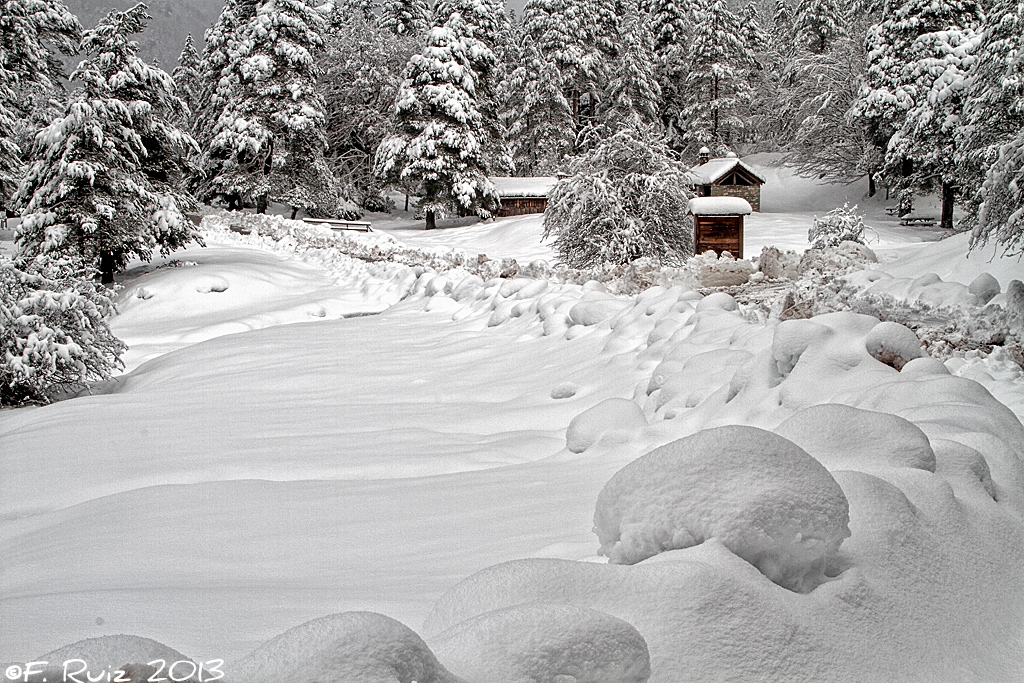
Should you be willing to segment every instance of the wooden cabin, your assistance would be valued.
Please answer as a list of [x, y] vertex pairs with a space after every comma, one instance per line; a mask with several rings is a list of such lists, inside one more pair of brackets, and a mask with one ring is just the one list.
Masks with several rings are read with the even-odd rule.
[[694, 226], [694, 254], [701, 254], [711, 249], [720, 256], [723, 251], [727, 251], [737, 259], [743, 258], [744, 216], [751, 214], [752, 208], [748, 201], [739, 197], [695, 197], [688, 202], [687, 212], [693, 216]]
[[765, 178], [731, 152], [724, 158], [711, 159], [706, 147], [700, 153], [700, 164], [690, 170], [691, 182], [699, 197], [738, 197], [746, 200], [754, 211], [760, 211], [761, 185], [765, 184]]
[[499, 217], [515, 216], [542, 213], [546, 210], [548, 195], [557, 183], [559, 178], [553, 177], [491, 177], [490, 180], [495, 187], [501, 199], [501, 206], [495, 216]]

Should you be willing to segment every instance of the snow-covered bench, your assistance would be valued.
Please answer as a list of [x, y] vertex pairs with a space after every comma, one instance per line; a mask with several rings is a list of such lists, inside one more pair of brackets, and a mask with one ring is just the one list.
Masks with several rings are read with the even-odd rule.
[[917, 226], [928, 227], [936, 225], [936, 218], [929, 216], [907, 215], [900, 218], [900, 224], [906, 226]]
[[334, 230], [356, 230], [368, 232], [372, 231], [370, 222], [339, 219], [329, 219], [303, 218], [304, 222], [315, 225], [321, 225], [329, 227]]

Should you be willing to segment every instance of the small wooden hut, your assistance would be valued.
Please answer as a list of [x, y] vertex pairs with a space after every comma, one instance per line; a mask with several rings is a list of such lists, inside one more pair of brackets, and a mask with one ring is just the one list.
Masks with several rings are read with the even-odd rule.
[[712, 249], [720, 256], [723, 251], [727, 251], [736, 258], [743, 258], [743, 228], [744, 216], [752, 213], [752, 207], [745, 199], [737, 197], [718, 197], [699, 197], [689, 200], [687, 212], [693, 216], [694, 226], [694, 246], [696, 254], [701, 254]]
[[765, 183], [765, 178], [731, 152], [724, 158], [710, 159], [706, 149], [701, 149], [700, 164], [690, 170], [690, 177], [697, 194], [702, 197], [739, 197], [747, 201], [751, 206], [753, 211], [760, 211], [760, 203], [761, 185]]
[[558, 177], [491, 177], [490, 180], [495, 187], [501, 199], [501, 207], [496, 215], [500, 217], [542, 213], [546, 210], [548, 196], [558, 181]]

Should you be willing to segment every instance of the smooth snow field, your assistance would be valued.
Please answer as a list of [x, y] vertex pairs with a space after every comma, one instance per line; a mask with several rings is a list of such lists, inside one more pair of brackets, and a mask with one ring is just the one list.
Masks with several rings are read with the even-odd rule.
[[[539, 216], [462, 223], [426, 234], [405, 214], [373, 217], [375, 233], [341, 235], [279, 219], [254, 219], [250, 236], [229, 232], [226, 218], [204, 220], [206, 243], [122, 273], [113, 329], [129, 346], [124, 374], [55, 405], [0, 411], [0, 680], [59, 679], [60, 663], [77, 657], [96, 672], [129, 665], [131, 681], [148, 680], [153, 660], [199, 663], [176, 668], [177, 680], [234, 682], [600, 683], [706, 681], [1021, 681], [1024, 669], [1024, 371], [1005, 352], [928, 358], [912, 330], [864, 314], [841, 312], [784, 321], [760, 315], [725, 292], [708, 293], [682, 268], [645, 287], [625, 287], [623, 278], [579, 283], [557, 270]], [[1008, 305], [1010, 281], [1024, 279], [1024, 263], [967, 249], [966, 235], [939, 241], [940, 230], [900, 228], [860, 186], [822, 187], [765, 165], [765, 211], [747, 220], [747, 258], [769, 245], [803, 251], [811, 221], [847, 199], [865, 211], [878, 261], [850, 278], [873, 293], [967, 310]], [[999, 284], [980, 302], [976, 280], [984, 272]]]

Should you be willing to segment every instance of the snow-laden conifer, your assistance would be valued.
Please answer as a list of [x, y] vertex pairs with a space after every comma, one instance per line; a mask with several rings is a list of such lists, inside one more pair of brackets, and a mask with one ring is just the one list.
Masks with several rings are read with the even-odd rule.
[[57, 87], [64, 76], [63, 66], [50, 47], [70, 56], [76, 51], [81, 37], [81, 27], [77, 19], [60, 0], [0, 0], [0, 212], [6, 210], [7, 202], [23, 175], [22, 150], [17, 142], [30, 118], [33, 98], [28, 93], [35, 91], [45, 95]]
[[202, 93], [202, 86], [200, 57], [193, 40], [192, 35], [189, 33], [178, 59], [178, 65], [171, 74], [175, 84], [176, 93], [188, 107], [190, 116], [184, 123], [191, 128], [191, 114], [200, 108]]
[[564, 92], [561, 74], [554, 62], [543, 55], [530, 36], [526, 35], [523, 42], [521, 63], [510, 75], [507, 84], [510, 95], [508, 99], [509, 109], [507, 113], [511, 151], [516, 171], [522, 175], [551, 175], [560, 170], [563, 159], [572, 152], [575, 139], [572, 110]]
[[647, 15], [633, 12], [622, 19], [622, 34], [617, 56], [613, 64], [602, 108], [602, 122], [612, 131], [624, 129], [641, 129], [652, 125], [658, 121], [660, 110], [660, 88], [656, 78], [654, 61], [654, 42], [649, 29]]
[[119, 357], [126, 347], [110, 332], [107, 320], [115, 310], [106, 289], [87, 278], [89, 269], [73, 262], [54, 262], [44, 256], [20, 268], [8, 259], [0, 258], [0, 405], [7, 406], [49, 402], [57, 394], [93, 381], [105, 379], [119, 366]]
[[846, 34], [844, 23], [846, 8], [836, 0], [801, 0], [796, 9], [793, 24], [793, 35], [797, 42], [818, 55], [827, 52], [836, 39]]
[[425, 0], [382, 0], [378, 22], [381, 27], [398, 36], [418, 36], [426, 32], [430, 26], [431, 18], [429, 6]]
[[689, 147], [707, 146], [713, 149], [726, 148], [733, 134], [743, 129], [745, 124], [740, 114], [752, 95], [746, 76], [747, 71], [755, 62], [755, 56], [745, 40], [739, 18], [729, 10], [724, 0], [702, 0], [695, 10], [694, 31], [689, 43], [686, 57], [689, 67], [686, 79], [688, 92], [684, 94], [686, 105], [682, 113], [688, 127], [682, 134]]
[[560, 182], [551, 193], [544, 217], [544, 236], [552, 238], [560, 260], [571, 267], [582, 268], [605, 264], [627, 264], [641, 258], [654, 258], [666, 263], [680, 263], [693, 254], [692, 225], [686, 213], [689, 194], [685, 167], [672, 159], [670, 151], [660, 140], [642, 132], [623, 130], [606, 139], [589, 153], [574, 160], [570, 169], [571, 177]]
[[482, 144], [482, 117], [476, 105], [474, 64], [486, 59], [489, 51], [485, 45], [471, 36], [460, 14], [454, 13], [444, 25], [431, 29], [422, 52], [411, 58], [396, 103], [396, 134], [384, 141], [378, 149], [375, 164], [376, 174], [390, 184], [416, 183], [421, 191], [420, 207], [425, 215], [428, 229], [435, 227], [436, 217], [454, 210], [488, 216], [498, 203], [496, 191], [489, 180]]
[[980, 245], [992, 237], [1012, 253], [1024, 252], [1024, 4], [1018, 0], [999, 0], [986, 17], [984, 32], [976, 52], [977, 58], [970, 71], [969, 98], [965, 108], [959, 155], [960, 163], [965, 169], [965, 190], [969, 204], [978, 212], [971, 245]]
[[940, 190], [942, 199], [941, 225], [951, 229], [955, 196], [961, 170], [955, 163], [956, 144], [966, 93], [965, 82], [979, 39], [977, 31], [983, 17], [980, 6], [972, 0], [910, 0], [891, 16], [869, 29], [866, 41], [868, 51], [865, 84], [850, 113], [870, 129], [872, 137], [889, 135], [885, 150], [885, 181], [898, 192], [904, 206], [915, 191], [926, 192]]
[[209, 149], [204, 162], [207, 178], [203, 194], [207, 197], [239, 197], [254, 202], [261, 213], [271, 201], [290, 205], [294, 213], [301, 209], [317, 215], [333, 215], [341, 211], [336, 182], [325, 160], [324, 102], [317, 88], [316, 52], [322, 47], [327, 25], [322, 13], [308, 0], [262, 0], [249, 20], [236, 28], [226, 36], [226, 62], [220, 73], [217, 101], [224, 104], [212, 128]]
[[137, 55], [138, 46], [129, 36], [142, 31], [150, 17], [144, 3], [124, 12], [112, 12], [82, 37], [81, 50], [86, 55], [70, 79], [81, 87], [62, 114], [38, 134], [32, 154], [33, 161], [30, 172], [20, 186], [17, 199], [24, 211], [17, 238], [21, 262], [43, 255], [70, 255], [101, 270], [104, 282], [112, 282], [114, 272], [124, 267], [131, 258], [149, 259], [155, 249], [165, 254], [200, 237], [183, 213], [191, 198], [175, 189], [183, 172], [183, 159], [196, 149], [194, 140], [171, 122], [185, 106], [174, 94], [174, 81], [167, 73], [144, 62]]
[[682, 45], [688, 36], [692, 9], [692, 0], [653, 0], [650, 10], [656, 52], [661, 55], [668, 47]]

